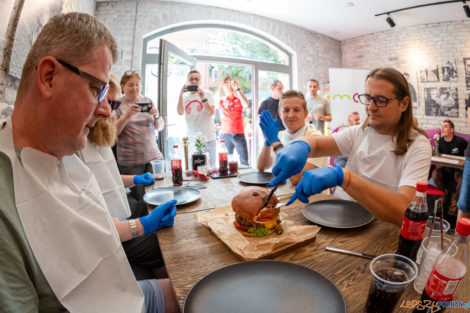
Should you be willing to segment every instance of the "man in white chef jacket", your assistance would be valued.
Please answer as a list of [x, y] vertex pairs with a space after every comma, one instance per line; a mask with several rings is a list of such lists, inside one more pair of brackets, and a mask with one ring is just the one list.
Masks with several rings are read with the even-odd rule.
[[[69, 13], [53, 17], [44, 27], [31, 49], [25, 62], [12, 115], [0, 128], [0, 262], [0, 309], [4, 312], [144, 312], [144, 297], [133, 276], [99, 187], [92, 172], [73, 154], [85, 146], [87, 133], [97, 120], [109, 117], [110, 109], [106, 96], [112, 63], [117, 60], [117, 44], [108, 29], [94, 17], [81, 13]], [[139, 222], [136, 226], [141, 233], [144, 224]]]

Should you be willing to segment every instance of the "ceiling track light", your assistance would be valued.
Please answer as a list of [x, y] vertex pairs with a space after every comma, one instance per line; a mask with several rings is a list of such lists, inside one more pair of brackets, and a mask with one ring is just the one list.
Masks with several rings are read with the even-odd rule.
[[466, 3], [467, 0], [450, 0], [446, 1], [443, 1], [413, 6], [390, 11], [377, 14], [374, 15], [376, 16], [387, 15], [386, 21], [389, 25], [389, 26], [393, 28], [397, 25], [390, 15], [392, 13], [408, 10], [423, 7], [437, 5], [452, 3], [458, 2], [462, 2], [464, 3], [463, 8], [467, 17], [470, 18], [470, 8]]
[[470, 8], [466, 3], [466, 1], [463, 1], [464, 5], [463, 4], [463, 8], [468, 19], [469, 17], [470, 19]]
[[388, 15], [386, 19], [386, 21], [389, 25], [392, 28], [396, 26], [395, 22], [394, 21], [390, 15]]

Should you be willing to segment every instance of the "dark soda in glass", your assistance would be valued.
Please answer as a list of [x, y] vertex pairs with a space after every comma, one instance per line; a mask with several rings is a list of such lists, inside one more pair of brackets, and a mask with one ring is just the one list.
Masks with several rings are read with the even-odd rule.
[[230, 174], [236, 174], [238, 171], [238, 161], [229, 161], [229, 168]]
[[[372, 283], [369, 291], [369, 295], [366, 303], [365, 310], [366, 313], [391, 313], [399, 299], [404, 290], [405, 289], [391, 290], [387, 290], [381, 289], [377, 287], [377, 283], [373, 282]], [[384, 268], [377, 271], [376, 275], [388, 281], [399, 282], [405, 282], [408, 278], [406, 272], [400, 269], [394, 268]]]

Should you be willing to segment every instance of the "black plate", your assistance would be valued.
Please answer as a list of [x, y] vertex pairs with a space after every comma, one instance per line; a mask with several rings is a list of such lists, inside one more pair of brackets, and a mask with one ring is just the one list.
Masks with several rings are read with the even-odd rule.
[[253, 261], [238, 263], [221, 268], [207, 275], [194, 285], [185, 299], [183, 313], [238, 313], [242, 312], [253, 313], [293, 312], [300, 313], [343, 313], [347, 312], [345, 299], [336, 285], [327, 278], [314, 270], [293, 263], [270, 260]]
[[370, 223], [374, 217], [372, 213], [371, 213], [361, 205], [355, 201], [343, 200], [324, 200], [312, 203], [303, 208], [302, 212], [305, 218], [314, 223], [323, 226], [334, 228], [339, 228], [343, 229], [359, 227]]
[[263, 185], [263, 186], [269, 183], [274, 177], [273, 173], [267, 172], [248, 172], [250, 173], [246, 173], [239, 175], [239, 178], [240, 182], [247, 184], [258, 185]]
[[145, 194], [143, 198], [145, 202], [151, 205], [160, 205], [173, 199], [177, 200], [176, 205], [182, 205], [190, 203], [195, 201], [200, 198], [200, 192], [196, 189], [185, 187], [158, 187], [155, 189], [153, 189]]

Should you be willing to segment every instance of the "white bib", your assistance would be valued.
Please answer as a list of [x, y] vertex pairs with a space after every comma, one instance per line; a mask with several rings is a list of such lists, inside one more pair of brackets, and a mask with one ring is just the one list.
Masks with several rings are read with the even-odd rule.
[[24, 148], [21, 152], [21, 162], [17, 157], [14, 146], [11, 118], [8, 118], [6, 127], [0, 131], [0, 149], [10, 158], [12, 165], [16, 207], [27, 238], [38, 264], [58, 299], [69, 312], [144, 312], [144, 297], [133, 275], [96, 180], [91, 172], [75, 155], [64, 157], [60, 162], [55, 157], [30, 148]]

